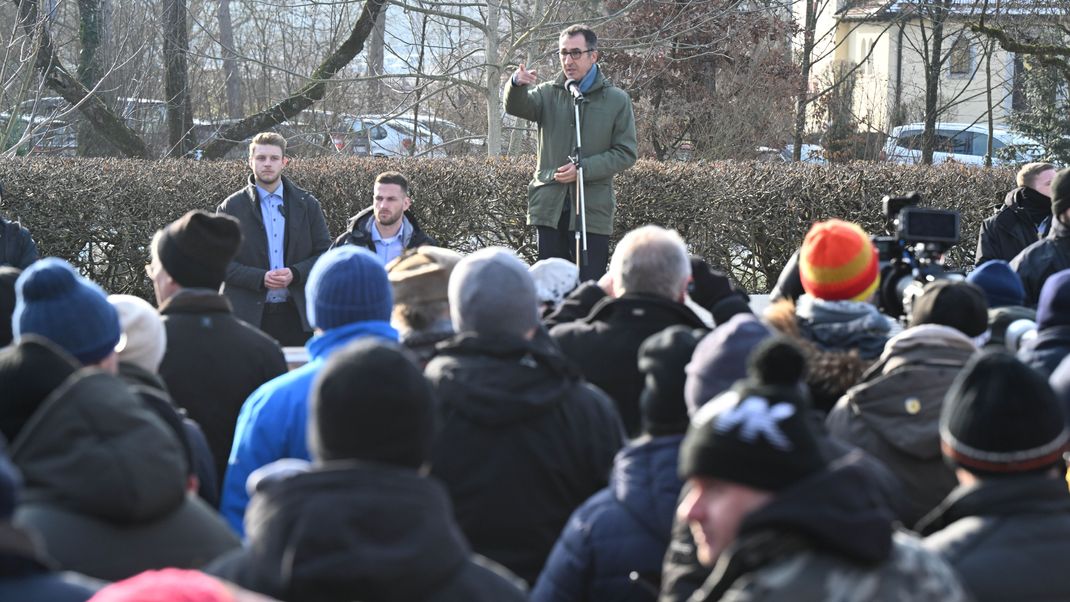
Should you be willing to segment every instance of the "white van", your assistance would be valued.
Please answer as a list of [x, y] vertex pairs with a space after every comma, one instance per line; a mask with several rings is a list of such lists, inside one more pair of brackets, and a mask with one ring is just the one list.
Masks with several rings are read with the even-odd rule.
[[[986, 152], [989, 132], [986, 125], [938, 122], [936, 126], [933, 164], [951, 161], [973, 165], [983, 165]], [[1042, 154], [1043, 150], [1040, 144], [1034, 140], [1007, 130], [995, 128], [993, 132], [993, 165], [1025, 163], [1034, 160]], [[883, 158], [897, 163], [916, 164], [921, 162], [922, 135], [924, 130], [924, 123], [912, 123], [894, 128], [890, 134], [883, 150]], [[1004, 157], [1007, 152], [1013, 152], [1011, 158]]]

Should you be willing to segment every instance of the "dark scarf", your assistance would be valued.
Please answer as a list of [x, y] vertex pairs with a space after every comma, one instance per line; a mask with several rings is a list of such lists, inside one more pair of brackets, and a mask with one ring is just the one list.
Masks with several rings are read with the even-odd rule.
[[1040, 226], [1043, 221], [1052, 215], [1051, 199], [1039, 192], [1029, 187], [1022, 187], [1015, 196], [1015, 200], [1019, 206], [1023, 208], [1035, 226]]

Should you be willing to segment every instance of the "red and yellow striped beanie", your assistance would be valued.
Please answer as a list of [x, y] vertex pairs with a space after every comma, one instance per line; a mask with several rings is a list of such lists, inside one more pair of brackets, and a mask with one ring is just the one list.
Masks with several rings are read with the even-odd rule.
[[799, 256], [800, 277], [804, 290], [813, 297], [828, 300], [846, 300], [863, 301], [868, 299], [879, 285], [879, 265], [877, 252], [868, 235], [856, 224], [835, 219], [814, 224], [805, 237]]

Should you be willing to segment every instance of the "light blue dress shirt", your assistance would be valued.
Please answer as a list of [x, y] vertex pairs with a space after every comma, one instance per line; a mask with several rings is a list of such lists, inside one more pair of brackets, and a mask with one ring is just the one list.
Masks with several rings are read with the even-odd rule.
[[407, 219], [403, 217], [403, 224], [395, 236], [388, 238], [383, 238], [379, 231], [376, 223], [372, 219], [371, 228], [371, 236], [375, 247], [376, 253], [384, 266], [390, 261], [401, 255], [404, 250], [403, 241]]
[[[283, 186], [280, 182], [274, 193], [268, 192], [257, 184], [256, 188], [260, 199], [260, 207], [268, 243], [269, 266], [270, 270], [280, 269], [284, 267], [285, 221], [283, 210]], [[271, 303], [285, 302], [289, 297], [289, 291], [285, 289], [269, 289], [266, 295], [266, 302]]]

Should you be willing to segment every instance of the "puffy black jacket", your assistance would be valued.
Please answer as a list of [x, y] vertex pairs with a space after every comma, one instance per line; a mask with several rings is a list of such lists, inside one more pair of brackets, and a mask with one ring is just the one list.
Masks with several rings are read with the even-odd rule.
[[432, 474], [444, 482], [454, 503], [457, 520], [476, 552], [502, 564], [532, 584], [572, 511], [607, 482], [615, 454], [623, 444], [622, 426], [611, 401], [599, 390], [587, 384], [550, 345], [523, 340], [460, 335], [441, 346], [425, 371], [439, 399], [438, 430], [433, 449]]
[[1056, 221], [1047, 237], [1030, 245], [1009, 262], [1020, 277], [1026, 293], [1024, 305], [1031, 307], [1036, 307], [1044, 283], [1049, 276], [1070, 267], [1070, 227]]
[[[532, 593], [532, 602], [629, 601], [652, 601], [656, 598], [664, 554], [668, 545], [681, 485], [676, 469], [682, 434], [640, 440], [618, 453], [609, 486], [595, 494], [573, 514], [557, 542]], [[641, 581], [629, 578], [634, 571]]]
[[483, 559], [474, 558], [452, 519], [449, 498], [439, 484], [410, 470], [358, 462], [337, 462], [281, 479], [261, 482], [247, 512], [248, 546], [214, 562], [206, 571], [250, 589], [290, 602], [348, 602], [352, 600], [412, 602], [512, 602], [526, 599], [509, 572]]
[[925, 547], [944, 556], [958, 573], [964, 585], [978, 602], [1070, 600], [1070, 573], [1064, 567], [1070, 551], [1070, 493], [1062, 478], [1037, 475], [1023, 475], [986, 479], [975, 485], [956, 489], [918, 528], [927, 536], [924, 542]]
[[641, 429], [639, 398], [644, 386], [644, 377], [638, 368], [638, 351], [641, 344], [649, 337], [671, 326], [680, 325], [698, 329], [706, 329], [704, 322], [684, 304], [650, 294], [626, 294], [618, 298], [604, 298], [595, 305], [588, 316], [580, 320], [557, 325], [549, 332], [565, 356], [574, 363], [588, 380], [606, 392], [614, 400], [629, 435], [637, 436]]
[[120, 580], [148, 569], [168, 567], [195, 568], [240, 545], [240, 541], [208, 506], [185, 491], [187, 473], [184, 452], [173, 432], [151, 410], [138, 401], [128, 386], [117, 377], [92, 369], [84, 369], [71, 376], [43, 402], [12, 443], [10, 456], [25, 478], [26, 487], [14, 521], [41, 533], [49, 552], [63, 568], [106, 580]]
[[[335, 239], [331, 246], [333, 248], [349, 244], [363, 247], [376, 252], [370, 229], [372, 226], [374, 215], [373, 207], [368, 207], [351, 218], [347, 224], [347, 231]], [[412, 228], [408, 235], [404, 235], [402, 242], [403, 248], [408, 249], [426, 245], [437, 246], [437, 242], [421, 230], [413, 214], [409, 211], [405, 211], [404, 218], [408, 221]]]
[[1041, 239], [1050, 229], [1051, 214], [1050, 199], [1030, 187], [1020, 187], [1008, 192], [999, 212], [983, 221], [979, 233], [975, 261], [975, 266], [994, 259], [1011, 260], [1027, 247]]

